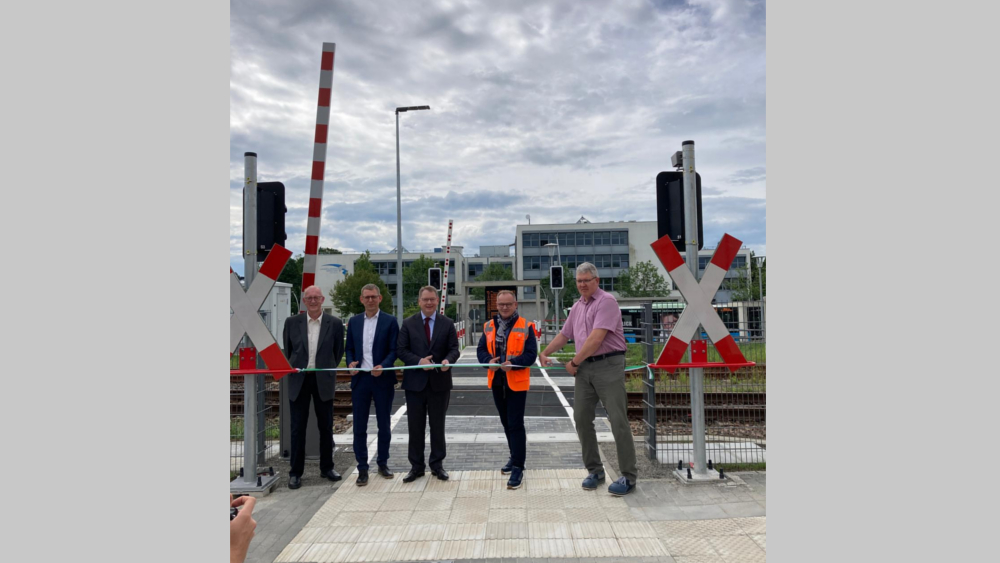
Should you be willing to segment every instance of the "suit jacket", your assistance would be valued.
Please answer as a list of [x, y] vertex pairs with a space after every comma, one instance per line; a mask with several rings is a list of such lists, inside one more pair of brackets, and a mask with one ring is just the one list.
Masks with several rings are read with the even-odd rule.
[[[380, 310], [378, 316], [372, 348], [372, 367], [380, 365], [387, 369], [394, 365], [396, 358], [396, 348], [399, 330], [398, 324], [395, 317]], [[364, 350], [364, 330], [365, 312], [349, 318], [347, 328], [346, 361], [348, 366], [355, 361], [359, 362], [359, 369], [363, 360]], [[374, 378], [375, 383], [386, 387], [394, 386], [397, 380], [395, 371], [383, 371], [381, 376]], [[361, 373], [352, 376], [350, 388], [354, 388]]]
[[[336, 368], [343, 357], [344, 349], [344, 323], [336, 317], [323, 312], [315, 361], [315, 368]], [[292, 367], [303, 369], [308, 367], [309, 354], [308, 343], [307, 312], [286, 318], [283, 330], [284, 351]], [[321, 400], [333, 400], [336, 387], [336, 372], [314, 372]], [[292, 373], [287, 376], [289, 381], [288, 388], [291, 400], [297, 399], [306, 377], [306, 373]]]
[[[408, 366], [417, 365], [422, 358], [432, 355], [432, 363], [440, 363], [446, 359], [453, 365], [460, 355], [457, 333], [452, 320], [438, 313], [434, 325], [431, 342], [428, 344], [425, 334], [421, 313], [419, 312], [404, 320], [398, 336], [397, 356]], [[438, 367], [431, 370], [406, 370], [403, 377], [402, 390], [421, 391], [429, 384], [433, 392], [444, 392], [452, 390], [452, 378], [450, 370], [442, 373]]]

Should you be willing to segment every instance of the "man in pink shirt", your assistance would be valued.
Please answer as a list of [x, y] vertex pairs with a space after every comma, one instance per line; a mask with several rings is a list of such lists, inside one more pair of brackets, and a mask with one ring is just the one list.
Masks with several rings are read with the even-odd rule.
[[574, 419], [581, 444], [583, 461], [589, 473], [582, 486], [587, 490], [595, 490], [605, 479], [594, 423], [596, 404], [599, 399], [606, 409], [614, 438], [622, 477], [607, 487], [610, 493], [620, 496], [633, 492], [636, 481], [636, 457], [631, 430], [627, 417], [627, 396], [624, 383], [625, 351], [626, 345], [620, 308], [612, 295], [600, 289], [597, 269], [593, 264], [585, 262], [576, 267], [576, 283], [581, 297], [573, 306], [561, 331], [539, 356], [542, 366], [554, 365], [548, 355], [561, 349], [570, 340], [574, 340], [576, 353], [565, 369], [575, 377], [574, 402]]

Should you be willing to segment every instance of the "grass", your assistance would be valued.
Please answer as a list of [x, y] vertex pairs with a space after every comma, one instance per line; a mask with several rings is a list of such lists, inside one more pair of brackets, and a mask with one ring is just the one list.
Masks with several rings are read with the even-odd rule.
[[724, 463], [714, 464], [714, 469], [721, 469], [725, 472], [744, 471], [766, 471], [766, 462], [752, 462], [750, 463]]
[[[230, 422], [230, 432], [231, 440], [243, 440], [244, 436], [244, 422], [243, 417], [231, 417]], [[279, 439], [280, 435], [280, 430], [276, 419], [266, 421], [265, 436], [266, 439]]]

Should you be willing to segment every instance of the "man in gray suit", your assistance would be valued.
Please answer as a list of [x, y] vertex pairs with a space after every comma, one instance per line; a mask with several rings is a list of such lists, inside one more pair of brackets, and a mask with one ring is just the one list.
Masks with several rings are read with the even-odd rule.
[[[333, 402], [336, 384], [335, 372], [310, 372], [305, 373], [292, 373], [287, 376], [291, 419], [291, 443], [289, 481], [289, 488], [296, 489], [301, 486], [301, 476], [304, 470], [305, 444], [310, 398], [314, 406], [320, 437], [320, 475], [335, 482], [342, 477], [334, 470], [333, 453]], [[286, 319], [283, 330], [284, 351], [292, 367], [303, 369], [314, 369], [336, 368], [342, 359], [344, 351], [344, 324], [339, 318], [322, 312], [323, 294], [314, 284], [303, 291], [302, 298], [307, 314], [299, 314]]]

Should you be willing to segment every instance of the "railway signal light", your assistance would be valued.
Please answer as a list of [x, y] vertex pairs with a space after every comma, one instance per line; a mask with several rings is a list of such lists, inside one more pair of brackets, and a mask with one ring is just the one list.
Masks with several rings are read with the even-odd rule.
[[257, 250], [256, 255], [258, 263], [264, 261], [274, 245], [284, 246], [287, 238], [285, 231], [285, 217], [287, 210], [285, 203], [285, 186], [280, 182], [259, 182], [257, 186]]
[[442, 281], [442, 272], [441, 268], [428, 268], [428, 285], [433, 287], [437, 290], [441, 291]]
[[562, 265], [550, 266], [550, 289], [564, 289], [563, 270]]
[[[682, 172], [660, 172], [656, 178], [656, 191], [657, 213], [658, 239], [668, 234], [678, 252], [685, 252], [685, 222], [683, 176]], [[702, 210], [702, 194], [700, 174], [696, 174], [697, 210], [698, 248], [702, 249], [704, 245]]]

